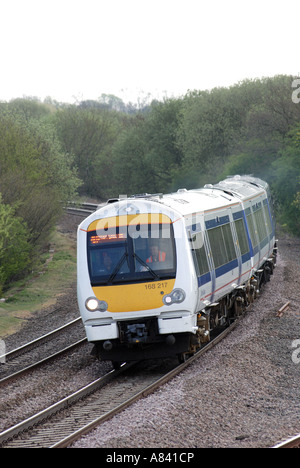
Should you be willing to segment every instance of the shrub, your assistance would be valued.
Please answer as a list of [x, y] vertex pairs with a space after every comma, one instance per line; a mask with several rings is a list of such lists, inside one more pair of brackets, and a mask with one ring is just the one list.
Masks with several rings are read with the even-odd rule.
[[15, 210], [10, 206], [3, 203], [1, 193], [0, 195], [0, 292], [13, 279], [18, 279], [25, 270], [29, 268], [30, 262], [30, 255], [29, 232], [27, 227], [23, 220], [15, 215]]

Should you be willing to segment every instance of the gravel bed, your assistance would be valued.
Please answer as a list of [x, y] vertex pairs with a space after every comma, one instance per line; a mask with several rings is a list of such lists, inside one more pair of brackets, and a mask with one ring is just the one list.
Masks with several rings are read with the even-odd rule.
[[[300, 365], [292, 361], [293, 341], [300, 338], [300, 303], [299, 276], [300, 269], [298, 259], [300, 241], [283, 236], [279, 243], [280, 252], [276, 269], [270, 283], [266, 285], [260, 297], [248, 310], [245, 317], [229, 337], [215, 347], [160, 390], [140, 401], [73, 444], [74, 448], [89, 447], [116, 448], [197, 448], [203, 447], [222, 448], [230, 447], [234, 448], [269, 447], [286, 438], [300, 432], [300, 396], [299, 377]], [[291, 301], [290, 307], [281, 318], [276, 317], [276, 313], [287, 301]]]
[[12, 383], [8, 384], [0, 389], [0, 432], [44, 409], [81, 388], [97, 379], [112, 369], [110, 362], [101, 363], [90, 356], [91, 345], [85, 344], [79, 348], [50, 363], [44, 365], [40, 368], [29, 373]]
[[27, 367], [39, 362], [51, 356], [85, 338], [85, 331], [81, 321], [81, 320], [75, 323], [70, 327], [57, 333], [55, 336], [48, 337], [44, 343], [35, 344], [33, 348], [26, 351], [18, 355], [12, 359], [8, 358], [5, 363], [1, 363], [0, 370], [0, 379], [3, 379], [8, 376], [20, 371]]

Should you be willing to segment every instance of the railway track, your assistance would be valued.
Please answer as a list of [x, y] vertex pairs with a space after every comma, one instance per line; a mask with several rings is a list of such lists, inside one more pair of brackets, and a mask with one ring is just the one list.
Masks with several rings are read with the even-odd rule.
[[[41, 349], [44, 345], [51, 344], [51, 350], [53, 347], [54, 340], [61, 334], [65, 333], [69, 335], [71, 333], [71, 329], [81, 324], [81, 317], [74, 320], [28, 343], [11, 351], [0, 357], [0, 361], [5, 363], [1, 365], [0, 372], [0, 388], [13, 380], [38, 367], [79, 346], [87, 341], [82, 330], [82, 339], [78, 340], [60, 348], [58, 351], [52, 352], [48, 352], [47, 349]], [[30, 352], [38, 349], [38, 352], [35, 352], [35, 357], [30, 356]], [[63, 342], [68, 342], [67, 338]], [[44, 357], [40, 358], [42, 354]]]
[[86, 433], [124, 409], [139, 399], [151, 393], [181, 372], [195, 360], [217, 344], [232, 331], [239, 321], [238, 319], [213, 340], [185, 362], [179, 365], [172, 364], [172, 368], [167, 372], [156, 364], [149, 366], [146, 362], [125, 364], [118, 370], [114, 370], [78, 391], [33, 416], [6, 430], [0, 434], [0, 446], [4, 448], [31, 447], [66, 447]]
[[75, 202], [69, 202], [67, 206], [64, 208], [67, 213], [73, 215], [82, 216], [86, 217], [98, 209], [101, 205], [89, 203], [76, 204]]

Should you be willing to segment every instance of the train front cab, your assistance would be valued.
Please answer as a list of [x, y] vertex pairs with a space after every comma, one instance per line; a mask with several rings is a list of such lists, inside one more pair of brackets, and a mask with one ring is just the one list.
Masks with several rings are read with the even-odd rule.
[[82, 304], [81, 311], [88, 341], [95, 343], [95, 352], [100, 359], [116, 362], [147, 358], [180, 355], [190, 348], [191, 335], [195, 334], [197, 317], [194, 313], [197, 301], [196, 288], [197, 280], [196, 275], [190, 275], [192, 261], [183, 223], [180, 218], [175, 220], [164, 214], [158, 213], [154, 214], [147, 213], [94, 220], [88, 227], [86, 234], [89, 288], [86, 284], [86, 298], [80, 293]]

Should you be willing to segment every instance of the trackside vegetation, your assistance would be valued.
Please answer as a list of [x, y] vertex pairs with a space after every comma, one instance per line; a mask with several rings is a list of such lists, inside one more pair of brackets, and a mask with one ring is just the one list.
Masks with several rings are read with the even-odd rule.
[[71, 105], [57, 102], [50, 98], [42, 102], [37, 98], [26, 98], [0, 103], [0, 289], [4, 290], [32, 270], [46, 249], [64, 203], [80, 195], [102, 200], [122, 194], [169, 192], [184, 187], [188, 189], [208, 183], [214, 183], [228, 175], [249, 174], [265, 179], [271, 185], [279, 223], [295, 235], [300, 235], [300, 103], [291, 97], [298, 95], [294, 85], [296, 77], [282, 75], [269, 78], [246, 80], [228, 88], [217, 88], [210, 90], [194, 90], [180, 97], [136, 104], [126, 104], [116, 96], [102, 94], [98, 100], [82, 101]]

